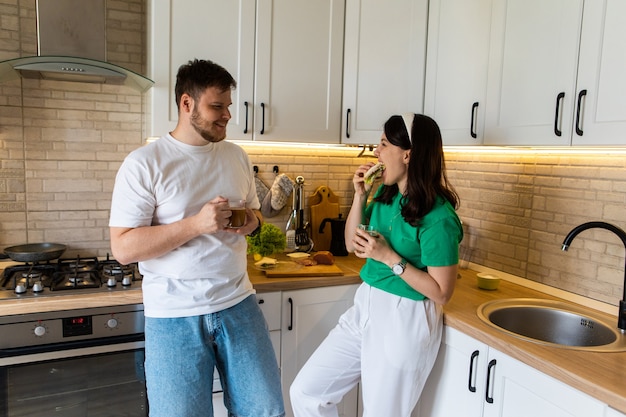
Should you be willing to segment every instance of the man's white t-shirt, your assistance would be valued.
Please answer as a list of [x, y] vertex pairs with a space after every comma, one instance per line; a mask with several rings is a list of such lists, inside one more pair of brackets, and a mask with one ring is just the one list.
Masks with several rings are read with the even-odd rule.
[[[205, 203], [219, 196], [234, 200], [245, 199], [247, 208], [258, 209], [260, 205], [256, 192], [251, 164], [248, 156], [241, 147], [226, 141], [199, 146], [191, 146], [178, 141], [168, 134], [156, 141], [134, 151], [127, 156], [117, 174], [113, 193], [109, 226], [114, 227], [139, 227], [172, 223], [198, 213]], [[223, 232], [199, 236], [163, 256], [140, 262], [139, 267], [144, 278], [142, 284], [145, 315], [149, 317], [184, 317], [212, 313], [233, 306], [254, 292], [248, 277], [246, 253], [247, 243], [244, 236]]]

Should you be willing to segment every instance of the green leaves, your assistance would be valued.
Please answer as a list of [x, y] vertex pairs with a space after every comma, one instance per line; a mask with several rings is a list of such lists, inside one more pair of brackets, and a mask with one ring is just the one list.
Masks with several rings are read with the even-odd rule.
[[268, 256], [276, 252], [279, 252], [284, 250], [286, 246], [286, 237], [280, 228], [270, 223], [264, 223], [261, 227], [260, 232], [254, 236], [247, 236], [246, 239], [248, 243], [248, 248], [247, 250], [248, 254], [258, 254], [262, 256]]

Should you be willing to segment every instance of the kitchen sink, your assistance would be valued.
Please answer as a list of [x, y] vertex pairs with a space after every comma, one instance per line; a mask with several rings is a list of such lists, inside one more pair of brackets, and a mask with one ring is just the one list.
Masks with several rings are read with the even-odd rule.
[[529, 298], [513, 298], [491, 301], [487, 302], [478, 307], [477, 313], [480, 319], [487, 324], [499, 330], [528, 341], [551, 346], [581, 350], [604, 352], [617, 352], [626, 351], [626, 337], [616, 325], [617, 321], [579, 306], [559, 301]]

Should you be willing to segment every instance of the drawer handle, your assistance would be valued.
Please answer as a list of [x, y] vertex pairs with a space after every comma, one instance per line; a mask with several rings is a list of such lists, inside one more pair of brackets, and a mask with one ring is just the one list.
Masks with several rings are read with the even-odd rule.
[[582, 136], [583, 136], [583, 131], [580, 127], [581, 123], [581, 110], [583, 97], [585, 97], [587, 93], [587, 89], [584, 89], [579, 92], [577, 103], [576, 118], [575, 130], [577, 135]]
[[476, 392], [475, 377], [474, 371], [475, 361], [478, 356], [479, 356], [479, 352], [480, 351], [476, 350], [472, 353], [470, 360], [469, 369], [469, 375], [468, 388], [470, 392]]
[[248, 132], [248, 122], [249, 110], [248, 108], [249, 102], [247, 101], [244, 102], [245, 110], [245, 126], [243, 132], [245, 134], [249, 133]]
[[560, 110], [561, 104], [565, 96], [565, 92], [562, 92], [557, 95], [556, 104], [556, 108], [554, 124], [554, 131], [555, 135], [560, 137], [562, 135], [562, 131], [559, 128], [559, 122]]
[[477, 113], [476, 111], [479, 105], [479, 102], [474, 102], [472, 106], [471, 115], [471, 117], [470, 134], [473, 139], [477, 138], [477, 134], [475, 128], [477, 127], [474, 125], [478, 124], [476, 122]]
[[495, 373], [495, 368], [497, 361], [493, 358], [489, 363], [487, 370], [487, 381], [485, 394], [485, 398], [487, 403], [492, 404], [494, 401], [493, 394], [493, 392], [491, 396], [489, 395], [491, 388], [491, 383], [492, 369], [494, 369], [494, 375]]

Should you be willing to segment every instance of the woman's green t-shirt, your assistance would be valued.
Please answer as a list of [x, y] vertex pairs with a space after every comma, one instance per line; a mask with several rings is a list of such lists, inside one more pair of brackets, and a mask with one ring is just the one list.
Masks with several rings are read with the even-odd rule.
[[[412, 266], [425, 271], [428, 266], [450, 266], [458, 263], [458, 247], [463, 236], [462, 225], [452, 205], [446, 200], [440, 197], [431, 211], [425, 215], [417, 227], [411, 226], [402, 218], [400, 204], [402, 196], [399, 192], [389, 205], [373, 201], [365, 208], [364, 216], [375, 229], [384, 237], [391, 247]], [[363, 281], [374, 287], [393, 294], [415, 300], [422, 300], [426, 297], [412, 288], [400, 277], [394, 274], [386, 264], [368, 258], [361, 270], [360, 275]], [[381, 188], [376, 194], [380, 194]]]

